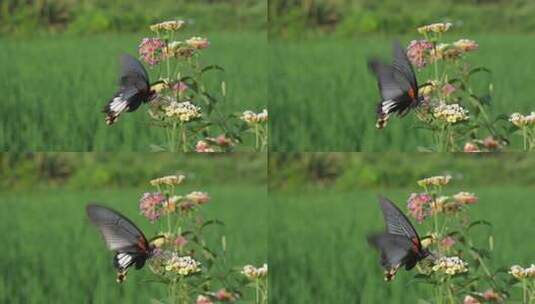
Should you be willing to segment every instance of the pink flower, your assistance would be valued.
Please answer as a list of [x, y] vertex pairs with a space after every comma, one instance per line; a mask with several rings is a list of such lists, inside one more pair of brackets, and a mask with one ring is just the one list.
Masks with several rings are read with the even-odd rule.
[[160, 218], [162, 214], [161, 209], [166, 199], [164, 195], [158, 192], [152, 193], [143, 193], [142, 199], [141, 197], [139, 206], [141, 214], [148, 218], [152, 222], [153, 222]]
[[182, 93], [186, 91], [189, 88], [186, 83], [180, 81], [176, 83], [175, 83], [173, 87], [173, 90], [178, 91], [176, 92]]
[[476, 144], [469, 142], [467, 142], [464, 147], [464, 152], [469, 152], [467, 153], [474, 152], [481, 152]]
[[232, 293], [223, 288], [219, 290], [218, 290], [215, 295], [215, 298], [219, 301], [227, 302], [228, 301], [234, 301], [235, 299], [235, 298]]
[[229, 137], [228, 139], [223, 133], [216, 138], [215, 139], [215, 143], [220, 146], [230, 146], [232, 145], [232, 141]]
[[480, 304], [481, 302], [475, 298], [469, 295], [466, 295], [464, 299], [463, 304]]
[[207, 203], [210, 199], [210, 198], [207, 193], [203, 192], [195, 191], [187, 195], [186, 198], [195, 203], [199, 205], [201, 205]]
[[492, 150], [498, 149], [502, 147], [501, 146], [499, 142], [491, 136], [489, 136], [484, 139], [483, 144], [487, 149]]
[[175, 245], [181, 248], [185, 246], [188, 242], [188, 240], [184, 237], [180, 235], [180, 236], [177, 237], [174, 241]]
[[491, 289], [487, 289], [483, 294], [483, 298], [488, 301], [495, 302], [499, 302], [503, 301], [503, 300], [502, 296], [498, 293]]
[[469, 52], [475, 50], [477, 50], [479, 46], [478, 45], [475, 41], [467, 39], [461, 39], [455, 42], [454, 41], [454, 46], [464, 52]]
[[213, 303], [210, 299], [210, 298], [203, 295], [198, 295], [197, 299], [196, 300], [196, 304], [213, 304]]
[[477, 202], [479, 198], [472, 193], [464, 192], [460, 192], [452, 197], [456, 200], [456, 202], [463, 204], [473, 204]]
[[208, 47], [209, 46], [209, 42], [206, 38], [198, 37], [193, 37], [185, 41], [191, 47], [195, 49], [203, 49]]
[[158, 64], [163, 58], [163, 51], [165, 47], [165, 42], [157, 38], [143, 38], [138, 48], [139, 54], [144, 61], [151, 66]]
[[195, 150], [197, 152], [202, 153], [215, 152], [213, 148], [211, 148], [209, 144], [205, 141], [203, 140], [199, 140], [196, 145]]
[[417, 221], [421, 223], [430, 213], [426, 211], [425, 207], [432, 201], [432, 197], [430, 195], [423, 193], [418, 194], [416, 193], [412, 193], [409, 198], [407, 204], [409, 211], [410, 215], [414, 217]]
[[447, 251], [448, 250], [456, 243], [455, 239], [450, 236], [448, 236], [444, 238], [440, 241], [441, 246]]
[[447, 83], [442, 87], [442, 91], [445, 96], [449, 96], [450, 95], [456, 91], [456, 87], [453, 85], [449, 83]]
[[426, 40], [414, 40], [410, 42], [410, 43], [407, 49], [407, 55], [412, 64], [421, 69], [426, 66], [427, 62], [425, 56], [426, 58], [427, 51], [433, 48], [433, 44]]

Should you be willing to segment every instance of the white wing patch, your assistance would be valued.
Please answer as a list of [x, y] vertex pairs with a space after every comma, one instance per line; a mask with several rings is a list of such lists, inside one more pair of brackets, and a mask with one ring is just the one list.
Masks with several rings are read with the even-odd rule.
[[125, 269], [129, 267], [132, 263], [132, 257], [130, 254], [126, 253], [118, 253], [116, 257], [117, 259], [117, 263], [120, 268]]
[[118, 114], [125, 110], [126, 109], [128, 105], [128, 101], [127, 100], [123, 98], [123, 94], [120, 94], [120, 95], [114, 98], [110, 104], [110, 111], [114, 112]]
[[396, 106], [396, 102], [395, 101], [390, 99], [390, 100], [383, 101], [381, 104], [381, 109], [382, 113], [389, 114], [390, 114], [390, 111]]

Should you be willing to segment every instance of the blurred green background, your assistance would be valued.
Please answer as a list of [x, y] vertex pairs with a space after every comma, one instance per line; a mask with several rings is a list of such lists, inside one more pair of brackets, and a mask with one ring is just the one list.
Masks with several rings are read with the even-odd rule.
[[[270, 282], [271, 289], [270, 300], [274, 303], [419, 303], [417, 299], [428, 299], [433, 297], [432, 285], [416, 284], [412, 280], [414, 272], [400, 271], [393, 282], [387, 284], [383, 279], [383, 271], [380, 266], [378, 253], [366, 243], [366, 235], [384, 230], [383, 218], [377, 202], [377, 195], [383, 195], [391, 199], [405, 212], [409, 193], [422, 191], [415, 182], [421, 178], [448, 173], [453, 179], [444, 189], [446, 196], [462, 191], [474, 192], [480, 200], [469, 209], [471, 220], [483, 219], [492, 222], [492, 232], [495, 238], [495, 248], [491, 253], [491, 267], [495, 270], [500, 267], [518, 264], [526, 266], [534, 263], [533, 249], [529, 240], [535, 238], [534, 216], [535, 176], [533, 172], [535, 159], [525, 154], [501, 154], [475, 155], [404, 153], [319, 153], [313, 154], [271, 153], [269, 162], [270, 182], [270, 212], [277, 215], [269, 218], [270, 231], [277, 231], [269, 234]], [[420, 235], [427, 235], [426, 225], [413, 222]], [[520, 297], [517, 289], [513, 289], [509, 301]], [[478, 232], [478, 237], [485, 237], [483, 233]]]
[[[485, 66], [492, 71], [493, 89], [489, 112], [492, 120], [502, 114], [510, 115], [514, 112], [531, 112], [535, 88], [526, 84], [526, 79], [534, 79], [535, 62], [531, 55], [535, 50], [535, 2], [524, 0], [494, 0], [490, 1], [446, 0], [377, 1], [369, 0], [346, 1], [342, 0], [275, 0], [269, 2], [270, 24], [270, 62], [269, 83], [271, 119], [271, 150], [283, 152], [320, 151], [332, 152], [345, 151], [416, 151], [421, 147], [428, 147], [432, 141], [430, 132], [416, 127], [417, 120], [413, 114], [401, 119], [393, 117], [385, 129], [377, 130], [375, 126], [377, 104], [380, 98], [376, 78], [368, 71], [367, 60], [371, 57], [378, 57], [390, 63], [392, 56], [392, 40], [397, 39], [405, 46], [412, 40], [423, 38], [416, 31], [417, 27], [434, 22], [450, 22], [454, 25], [444, 37], [447, 43], [463, 38], [476, 40], [480, 48], [466, 57], [471, 67]], [[425, 83], [431, 76], [428, 68], [416, 72], [419, 83]], [[512, 137], [510, 148], [516, 150], [521, 147], [517, 137]], [[505, 121], [498, 129], [511, 127]]]
[[[261, 265], [267, 261], [267, 225], [266, 156], [259, 153], [214, 155], [184, 155], [160, 153], [145, 154], [141, 153], [122, 154], [100, 153], [0, 154], [0, 155], [2, 182], [0, 193], [0, 229], [5, 232], [0, 235], [0, 241], [4, 245], [0, 268], [0, 303], [148, 303], [153, 299], [162, 298], [166, 293], [162, 286], [144, 281], [148, 278], [147, 269], [129, 271], [128, 279], [122, 286], [115, 283], [115, 271], [112, 265], [112, 253], [107, 250], [97, 230], [88, 222], [85, 212], [87, 202], [99, 202], [119, 210], [131, 219], [150, 237], [161, 231], [158, 223], [152, 224], [139, 213], [138, 202], [144, 191], [154, 191], [147, 181], [160, 176], [178, 173], [186, 174], [186, 181], [176, 189], [180, 194], [192, 191], [206, 191], [211, 198], [210, 202], [202, 207], [207, 219], [219, 218], [226, 226], [214, 229], [226, 235], [229, 265], [242, 266], [246, 264]], [[219, 242], [211, 245], [217, 248]]]
[[[153, 37], [148, 25], [168, 20], [184, 19], [188, 24], [176, 37], [181, 40], [196, 36], [206, 37], [210, 42], [210, 47], [203, 51], [200, 61], [203, 66], [214, 64], [222, 66], [226, 71], [208, 73], [204, 79], [209, 90], [218, 96], [221, 112], [231, 114], [251, 110], [258, 112], [267, 107], [267, 32], [266, 1], [185, 1], [165, 0], [161, 1], [125, 0], [115, 1], [91, 0], [77, 1], [73, 0], [39, 1], [6, 0], [0, 2], [0, 89], [3, 93], [3, 110], [0, 116], [0, 151], [149, 151], [152, 144], [162, 144], [165, 136], [163, 131], [149, 124], [150, 120], [144, 108], [124, 116], [119, 123], [111, 127], [104, 123], [103, 107], [117, 91], [118, 59], [120, 54], [127, 53], [138, 56], [137, 48], [143, 37]], [[226, 81], [227, 94], [224, 99], [219, 97], [222, 80]], [[254, 137], [245, 135], [245, 146], [254, 141]], [[152, 80], [157, 76], [157, 70], [148, 70]]]
[[440, 20], [449, 21], [469, 32], [510, 32], [535, 33], [535, 2], [528, 0], [412, 0], [408, 1], [388, 0], [379, 1], [371, 0], [273, 0], [269, 2], [270, 26], [270, 38], [294, 38], [313, 37], [318, 35], [333, 34], [340, 37], [356, 37], [362, 34], [392, 34], [411, 33], [413, 28]]

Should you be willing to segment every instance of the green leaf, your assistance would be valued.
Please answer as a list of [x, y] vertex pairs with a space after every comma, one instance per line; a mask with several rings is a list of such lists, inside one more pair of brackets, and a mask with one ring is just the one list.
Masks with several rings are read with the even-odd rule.
[[482, 220], [476, 220], [478, 221], [473, 221], [473, 222], [469, 224], [468, 229], [469, 230], [474, 227], [480, 225], [489, 226], [487, 227], [493, 228], [492, 223], [488, 222], [490, 221]]
[[216, 219], [212, 220], [209, 220], [202, 224], [201, 229], [203, 229], [208, 226], [211, 225], [215, 224], [223, 226], [225, 226], [225, 225], [222, 221]]

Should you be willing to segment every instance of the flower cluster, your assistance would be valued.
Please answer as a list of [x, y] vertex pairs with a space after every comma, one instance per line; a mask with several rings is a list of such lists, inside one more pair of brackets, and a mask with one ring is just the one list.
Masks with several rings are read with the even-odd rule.
[[483, 140], [473, 140], [469, 142], [466, 142], [463, 149], [464, 152], [475, 152], [494, 151], [498, 151], [503, 148], [506, 143], [502, 141], [498, 140], [492, 136], [488, 136]]
[[434, 117], [447, 123], [453, 124], [462, 121], [468, 120], [469, 118], [467, 110], [462, 107], [458, 104], [441, 104], [433, 109], [433, 115]]
[[247, 265], [243, 267], [241, 273], [249, 279], [251, 280], [255, 280], [261, 278], [265, 278], [267, 275], [268, 271], [268, 267], [267, 263], [262, 265], [264, 266], [257, 268], [251, 265]]
[[421, 223], [426, 217], [430, 215], [427, 211], [425, 205], [429, 204], [433, 199], [430, 194], [424, 193], [412, 193], [409, 198], [407, 202], [407, 206], [409, 210], [409, 214], [414, 217], [417, 221]]
[[186, 39], [186, 44], [193, 48], [198, 50], [203, 49], [209, 47], [209, 42], [206, 38], [198, 37], [193, 37], [187, 40]]
[[170, 175], [151, 180], [150, 183], [152, 186], [156, 186], [163, 185], [173, 186], [181, 184], [185, 179], [185, 175]]
[[139, 54], [142, 59], [150, 66], [154, 66], [164, 59], [164, 55], [165, 43], [164, 41], [158, 38], [143, 38], [138, 48]]
[[168, 272], [174, 272], [180, 275], [185, 276], [202, 271], [200, 268], [200, 263], [189, 256], [179, 256], [175, 253], [173, 253], [170, 259], [165, 262], [165, 270]]
[[196, 204], [201, 205], [207, 203], [210, 199], [210, 198], [207, 193], [203, 192], [195, 191], [187, 195], [186, 194], [186, 199], [190, 200], [191, 201]]
[[152, 222], [156, 221], [161, 217], [162, 213], [162, 208], [163, 204], [166, 200], [166, 197], [162, 193], [156, 192], [153, 193], [145, 192], [140, 200], [139, 206], [141, 214], [148, 218]]
[[433, 44], [426, 40], [412, 40], [407, 48], [407, 55], [412, 64], [419, 68], [425, 67], [428, 63], [426, 59], [428, 52], [433, 48]]
[[446, 23], [436, 23], [419, 27], [417, 30], [420, 34], [431, 33], [429, 32], [438, 33], [443, 33], [447, 31], [451, 28], [452, 24], [448, 22], [444, 22]]
[[433, 271], [437, 272], [441, 272], [452, 276], [456, 274], [463, 273], [468, 271], [467, 263], [458, 257], [454, 256], [455, 257], [442, 257], [437, 260], [432, 268]]
[[173, 101], [167, 105], [164, 109], [166, 116], [170, 118], [176, 118], [183, 122], [188, 122], [201, 117], [202, 116], [200, 107], [196, 106], [189, 101], [181, 102]]
[[516, 279], [521, 280], [527, 278], [535, 278], [535, 266], [533, 263], [530, 267], [526, 268], [524, 268], [518, 265], [513, 265], [510, 269], [509, 273]]
[[224, 151], [230, 148], [234, 145], [234, 142], [223, 133], [215, 138], [209, 137], [203, 140], [199, 140], [196, 144], [195, 149], [196, 152], [204, 153], [202, 152], [215, 152]]
[[534, 125], [535, 123], [535, 112], [531, 112], [529, 115], [525, 115], [518, 113], [514, 113], [510, 116], [509, 121], [514, 125], [520, 128], [530, 125]]
[[418, 185], [422, 187], [433, 186], [443, 186], [448, 184], [451, 179], [451, 178], [450, 174], [445, 176], [435, 176], [422, 179], [418, 181], [417, 182]]
[[472, 193], [464, 192], [459, 192], [453, 196], [456, 202], [463, 204], [473, 204], [477, 202], [479, 198]]
[[185, 25], [185, 21], [181, 20], [175, 20], [171, 21], [167, 21], [151, 25], [150, 27], [151, 31], [156, 32], [163, 31], [161, 30], [170, 31], [176, 31], [180, 29]]
[[252, 111], [244, 111], [241, 117], [242, 120], [250, 124], [254, 124], [263, 123], [267, 121], [268, 119], [268, 114], [267, 109], [264, 109], [261, 113], [256, 113]]
[[464, 52], [468, 52], [476, 50], [480, 47], [479, 46], [475, 41], [468, 39], [461, 39], [453, 43], [453, 44], [456, 48], [461, 50]]

